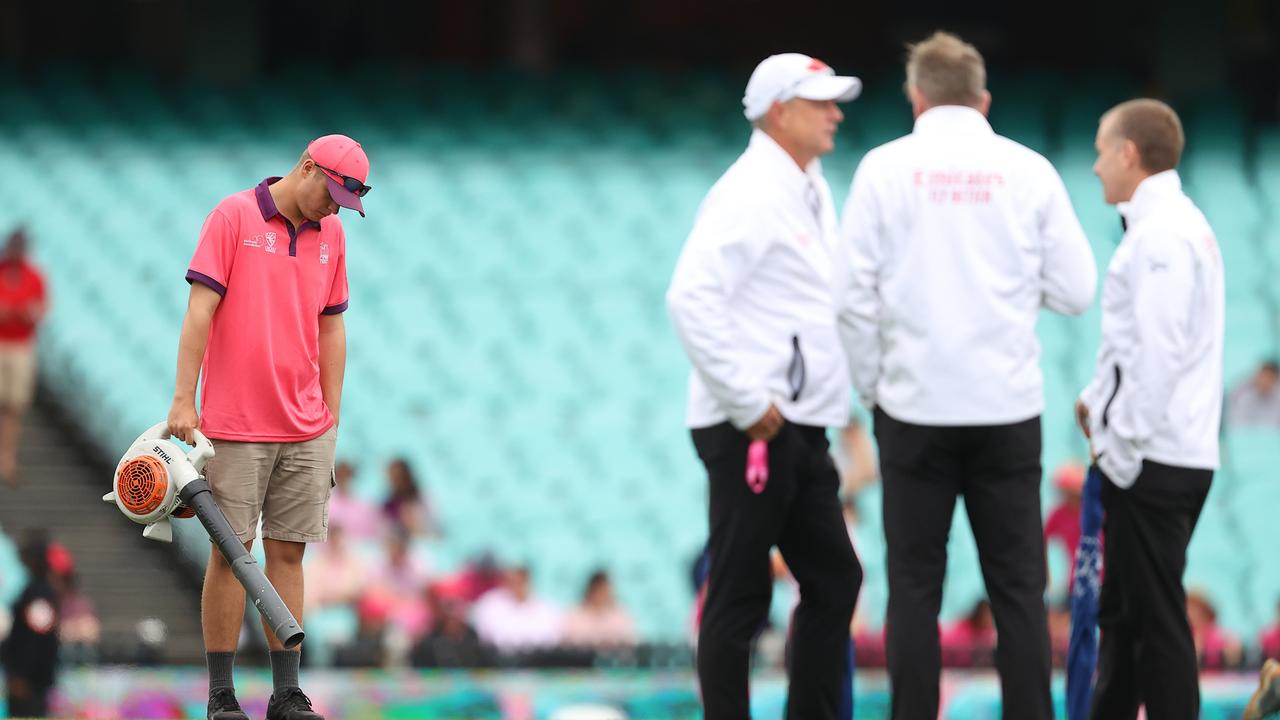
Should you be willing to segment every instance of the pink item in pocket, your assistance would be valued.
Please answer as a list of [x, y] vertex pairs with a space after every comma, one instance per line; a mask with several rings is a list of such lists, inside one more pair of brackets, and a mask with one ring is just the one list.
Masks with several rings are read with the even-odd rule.
[[750, 489], [756, 494], [762, 493], [767, 485], [769, 473], [768, 462], [768, 444], [762, 440], [757, 440], [750, 443], [747, 454], [746, 482]]

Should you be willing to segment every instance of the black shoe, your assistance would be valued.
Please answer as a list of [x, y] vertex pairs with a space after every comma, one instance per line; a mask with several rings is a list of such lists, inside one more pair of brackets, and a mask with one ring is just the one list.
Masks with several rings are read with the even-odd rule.
[[236, 698], [234, 690], [230, 688], [218, 688], [210, 692], [207, 713], [207, 720], [249, 720], [248, 716], [243, 712]]
[[299, 688], [292, 687], [279, 690], [271, 696], [267, 707], [266, 720], [324, 720], [323, 716], [313, 711], [311, 701]]

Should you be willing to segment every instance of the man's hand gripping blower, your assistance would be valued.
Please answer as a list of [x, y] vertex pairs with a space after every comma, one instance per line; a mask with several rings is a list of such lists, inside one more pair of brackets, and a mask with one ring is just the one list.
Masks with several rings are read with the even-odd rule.
[[207, 462], [214, 454], [214, 447], [199, 430], [195, 431], [195, 447], [188, 453], [168, 437], [167, 423], [162, 422], [152, 427], [136, 439], [117, 465], [112, 491], [103, 497], [104, 501], [114, 503], [126, 517], [144, 526], [143, 537], [164, 542], [172, 542], [171, 517], [184, 518], [197, 517], [229, 564], [234, 574], [284, 647], [292, 648], [303, 642], [304, 632], [255, 559], [244, 547], [215, 501], [202, 472]]

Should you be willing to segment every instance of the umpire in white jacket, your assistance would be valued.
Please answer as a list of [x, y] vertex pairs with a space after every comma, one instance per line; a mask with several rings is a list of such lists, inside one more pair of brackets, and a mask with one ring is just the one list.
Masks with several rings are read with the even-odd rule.
[[1199, 718], [1198, 661], [1187, 617], [1183, 581], [1188, 543], [1206, 498], [1219, 457], [1218, 437], [1221, 410], [1224, 306], [1223, 266], [1213, 231], [1192, 201], [1183, 193], [1176, 169], [1185, 141], [1177, 113], [1160, 101], [1141, 99], [1120, 104], [1102, 117], [1097, 135], [1095, 171], [1102, 183], [1106, 202], [1118, 205], [1127, 230], [1109, 265], [1102, 298], [1102, 338], [1094, 378], [1080, 396], [1076, 413], [1106, 481], [1101, 494], [1105, 510], [1104, 580], [1099, 607], [1101, 643], [1092, 717], [1098, 720], [1132, 720], [1143, 702], [1150, 720]]
[[1013, 720], [1052, 719], [1049, 639], [1043, 593], [1046, 584], [1040, 501], [1042, 382], [1035, 325], [1041, 307], [1077, 315], [1091, 304], [1097, 279], [1092, 253], [1058, 174], [1042, 155], [994, 133], [985, 116], [990, 103], [982, 57], [973, 46], [941, 32], [911, 48], [907, 65], [908, 93], [916, 119], [913, 133], [869, 152], [860, 163], [844, 213], [841, 242], [840, 325], [855, 387], [866, 405], [873, 407], [880, 454], [888, 570], [887, 654], [894, 720], [934, 720], [938, 715], [941, 656], [938, 625], [948, 537], [958, 496], [963, 494], [998, 632], [996, 661], [1001, 678], [1004, 717]]
[[[826, 428], [846, 423], [850, 399], [845, 362], [837, 334], [830, 277], [837, 226], [832, 197], [818, 158], [834, 149], [834, 135], [843, 116], [836, 103], [852, 100], [862, 88], [858, 78], [838, 76], [820, 60], [790, 52], [763, 60], [751, 76], [744, 96], [745, 116], [755, 126], [747, 149], [708, 192], [678, 262], [666, 300], [677, 331], [692, 364], [687, 421], [710, 482], [710, 576], [698, 641], [697, 668], [707, 720], [742, 720], [749, 717], [748, 678], [752, 640], [767, 617], [771, 596], [770, 550], [776, 544], [800, 586], [801, 601], [794, 615], [787, 718], [834, 719], [848, 690], [840, 685], [848, 661], [849, 627], [862, 575], [844, 524], [837, 495], [839, 478], [829, 453]], [[753, 441], [767, 441], [768, 477], [747, 480], [749, 447]]]

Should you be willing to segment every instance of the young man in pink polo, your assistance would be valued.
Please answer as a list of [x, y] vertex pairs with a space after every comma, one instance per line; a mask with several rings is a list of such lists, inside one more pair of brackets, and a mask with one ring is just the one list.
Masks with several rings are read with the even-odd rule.
[[[267, 575], [295, 617], [303, 620], [303, 560], [306, 543], [324, 541], [346, 355], [343, 315], [348, 303], [344, 232], [337, 214], [341, 206], [364, 214], [361, 199], [368, 190], [369, 160], [359, 144], [347, 136], [331, 135], [314, 140], [289, 174], [225, 198], [207, 217], [186, 277], [192, 288], [179, 344], [176, 390], [168, 420], [170, 433], [190, 444], [196, 427], [214, 442], [216, 453], [205, 472], [215, 498], [247, 549], [251, 546], [261, 516]], [[222, 555], [212, 547], [202, 592], [202, 626], [210, 677], [209, 720], [248, 720], [235, 698], [232, 673], [246, 595]], [[265, 716], [270, 720], [322, 720], [298, 685], [299, 650], [286, 650], [268, 629], [274, 690]], [[195, 404], [197, 380], [204, 375], [199, 415]]]

